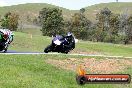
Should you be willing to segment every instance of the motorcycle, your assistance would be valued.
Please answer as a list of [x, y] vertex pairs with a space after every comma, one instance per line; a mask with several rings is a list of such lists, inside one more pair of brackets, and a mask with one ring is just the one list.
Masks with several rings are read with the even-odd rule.
[[9, 45], [13, 40], [13, 33], [7, 29], [0, 29], [0, 32], [3, 37], [2, 38], [4, 39], [0, 40], [0, 52], [2, 52], [6, 53]]
[[66, 54], [75, 48], [75, 39], [73, 35], [71, 36], [70, 37], [71, 40], [70, 40], [66, 37], [60, 35], [56, 35], [53, 39], [51, 44], [47, 46], [44, 50], [45, 53], [52, 52], [65, 53]]
[[6, 53], [9, 45], [6, 41], [6, 43], [2, 42], [1, 44], [0, 42], [0, 51]]

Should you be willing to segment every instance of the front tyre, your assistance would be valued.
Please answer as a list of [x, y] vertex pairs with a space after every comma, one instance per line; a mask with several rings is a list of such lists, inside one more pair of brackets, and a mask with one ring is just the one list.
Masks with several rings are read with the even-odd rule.
[[6, 53], [8, 48], [8, 44], [4, 47], [6, 48], [2, 51], [5, 53]]
[[63, 53], [68, 54], [69, 51], [66, 51]]
[[7, 51], [7, 49], [6, 49], [2, 52], [6, 53]]
[[67, 54], [70, 52], [68, 51], [63, 51], [60, 53]]

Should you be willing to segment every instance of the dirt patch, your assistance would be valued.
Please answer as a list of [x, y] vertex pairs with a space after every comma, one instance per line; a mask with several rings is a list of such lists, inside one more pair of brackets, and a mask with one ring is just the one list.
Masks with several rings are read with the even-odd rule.
[[77, 69], [80, 65], [84, 67], [85, 70], [89, 73], [98, 73], [107, 74], [111, 73], [120, 72], [127, 68], [128, 66], [132, 66], [132, 60], [130, 59], [113, 59], [115, 58], [110, 59], [106, 58], [107, 59], [103, 59], [87, 58], [81, 59], [71, 58], [67, 58], [69, 59], [61, 60], [47, 59], [46, 62], [60, 68], [70, 70], [76, 71]]

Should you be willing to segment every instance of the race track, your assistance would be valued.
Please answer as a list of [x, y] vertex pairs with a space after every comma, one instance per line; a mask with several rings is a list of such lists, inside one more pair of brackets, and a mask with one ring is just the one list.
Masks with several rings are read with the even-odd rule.
[[132, 57], [116, 56], [111, 56], [105, 55], [91, 54], [67, 54], [55, 53], [51, 53], [37, 52], [19, 52], [11, 50], [9, 50], [5, 53], [0, 53], [0, 54], [9, 55], [37, 55], [39, 54], [43, 55], [41, 54], [48, 55], [62, 55], [75, 56], [85, 56], [98, 57], [103, 57], [116, 58], [132, 58]]

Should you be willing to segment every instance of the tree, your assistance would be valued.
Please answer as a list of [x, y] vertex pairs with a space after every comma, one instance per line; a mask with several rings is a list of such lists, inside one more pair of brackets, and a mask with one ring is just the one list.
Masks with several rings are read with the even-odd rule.
[[9, 29], [9, 15], [11, 15], [11, 13], [9, 12], [5, 14], [3, 19], [1, 19], [1, 25], [2, 27], [7, 29], [8, 27]]
[[39, 12], [39, 16], [38, 19], [39, 17], [39, 22], [40, 22], [42, 26], [42, 30], [41, 30], [43, 34], [43, 35], [50, 36], [63, 33], [64, 32], [63, 28], [64, 24], [64, 22], [62, 14], [62, 10], [61, 10], [57, 8], [44, 8]]
[[15, 13], [11, 13], [11, 15], [9, 15], [9, 29], [13, 31], [16, 31], [18, 27], [18, 25], [19, 15], [18, 15]]
[[97, 41], [105, 42], [116, 43], [117, 37], [118, 37], [119, 25], [119, 15], [117, 14], [112, 13], [108, 8], [105, 8], [99, 12], [96, 17], [97, 21], [98, 20], [96, 29], [96, 33], [95, 33]]
[[108, 30], [108, 34], [109, 38], [108, 42], [112, 43], [116, 43], [116, 38], [118, 37], [119, 25], [119, 15], [117, 14], [111, 14], [110, 19], [109, 26], [110, 24], [110, 29]]
[[1, 20], [1, 14], [0, 16], [0, 22]]
[[4, 28], [11, 29], [9, 30], [16, 31], [18, 26], [19, 15], [15, 13], [7, 12], [9, 13], [6, 13], [4, 17], [1, 21], [1, 26]]
[[129, 16], [127, 20], [128, 22], [128, 29], [126, 31], [127, 41], [128, 39], [127, 43], [130, 41], [132, 41], [132, 15], [130, 16]]
[[85, 8], [81, 8], [80, 10], [80, 14], [81, 12], [82, 14], [85, 12]]
[[128, 44], [131, 40], [132, 41], [131, 37], [132, 33], [132, 28], [131, 30], [132, 25], [131, 27], [132, 23], [132, 20], [131, 22], [132, 16], [132, 15], [128, 16], [128, 14], [126, 12], [120, 15], [120, 28], [119, 33], [123, 38], [123, 40], [124, 44]]
[[96, 19], [98, 22], [97, 23], [95, 36], [96, 36], [97, 41], [103, 42], [107, 34], [108, 29], [109, 31], [110, 24], [109, 26], [109, 21], [111, 13], [111, 11], [107, 8], [105, 8], [100, 11], [100, 12], [96, 14]]
[[30, 15], [28, 15], [26, 16], [27, 22], [32, 22]]
[[35, 25], [39, 25], [38, 19], [36, 18], [33, 19], [33, 24]]
[[71, 20], [70, 31], [74, 33], [77, 38], [85, 40], [88, 39], [88, 30], [90, 29], [92, 22], [86, 18], [84, 14], [80, 13], [76, 13], [72, 16]]

